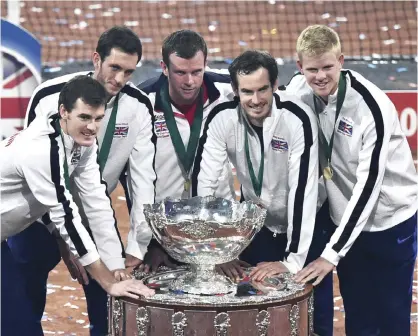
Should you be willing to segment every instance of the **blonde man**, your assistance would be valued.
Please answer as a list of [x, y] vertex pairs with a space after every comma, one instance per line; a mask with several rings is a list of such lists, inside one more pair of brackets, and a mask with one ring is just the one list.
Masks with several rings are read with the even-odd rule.
[[372, 83], [356, 72], [342, 69], [344, 59], [339, 38], [335, 31], [326, 26], [315, 25], [307, 28], [301, 33], [297, 41], [298, 65], [301, 74], [293, 77], [286, 90], [299, 96], [315, 110], [320, 128], [320, 162], [324, 187], [329, 200], [331, 217], [336, 226], [335, 231], [320, 258], [311, 263], [296, 275], [298, 281], [307, 282], [315, 278], [317, 285], [336, 265], [346, 313], [346, 334], [358, 336], [365, 335], [409, 335], [413, 272], [417, 246], [416, 235], [417, 188], [416, 175], [410, 149], [400, 126], [396, 109], [385, 93]]

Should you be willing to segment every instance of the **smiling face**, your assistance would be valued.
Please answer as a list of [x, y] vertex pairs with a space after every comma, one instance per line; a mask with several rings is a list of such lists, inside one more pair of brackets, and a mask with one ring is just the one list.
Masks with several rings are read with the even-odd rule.
[[300, 71], [304, 75], [309, 86], [311, 87], [315, 94], [327, 101], [329, 96], [335, 93], [337, 89], [340, 76], [340, 71], [344, 62], [344, 56], [341, 54], [333, 51], [329, 51], [317, 56], [309, 56], [303, 53], [297, 63]]
[[[235, 90], [235, 94], [240, 97], [240, 105], [245, 112], [250, 122], [257, 126], [262, 126], [264, 119], [270, 115], [273, 102], [273, 93], [275, 89], [271, 86], [268, 70], [262, 67], [249, 74], [237, 74], [237, 82], [238, 86]], [[277, 87], [277, 81], [274, 86]]]
[[116, 48], [112, 48], [108, 56], [103, 61], [97, 51], [93, 55], [93, 62], [95, 69], [94, 78], [100, 82], [104, 87], [109, 96], [114, 96], [119, 93], [119, 92], [131, 78], [136, 68], [136, 65], [138, 61], [138, 54], [128, 54]]
[[93, 107], [84, 103], [81, 98], [78, 98], [74, 105], [73, 111], [68, 112], [62, 103], [59, 108], [61, 118], [60, 123], [63, 131], [67, 134], [72, 137], [75, 143], [81, 146], [89, 147], [93, 145], [102, 120], [104, 116], [105, 110], [104, 104], [98, 107]]
[[169, 57], [169, 63], [168, 67], [162, 60], [161, 65], [164, 75], [167, 76], [169, 84], [169, 93], [172, 100], [179, 105], [189, 105], [193, 103], [197, 97], [202, 86], [203, 82], [204, 71], [206, 64], [204, 55], [202, 51], [198, 51], [192, 58], [188, 59], [182, 58], [173, 53]]

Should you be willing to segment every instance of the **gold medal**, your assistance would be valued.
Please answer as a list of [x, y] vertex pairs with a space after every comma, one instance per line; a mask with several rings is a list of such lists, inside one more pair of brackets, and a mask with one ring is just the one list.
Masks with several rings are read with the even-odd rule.
[[190, 186], [191, 184], [189, 179], [187, 179], [184, 183], [184, 191], [188, 192], [190, 188]]
[[330, 166], [326, 166], [328, 167], [325, 167], [323, 171], [323, 175], [326, 180], [328, 180], [332, 179], [333, 175], [333, 171], [331, 167]]

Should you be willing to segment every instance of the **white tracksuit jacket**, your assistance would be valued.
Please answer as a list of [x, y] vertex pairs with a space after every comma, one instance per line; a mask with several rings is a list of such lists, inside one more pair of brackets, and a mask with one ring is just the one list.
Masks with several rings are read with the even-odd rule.
[[[218, 183], [218, 177], [225, 162], [229, 159], [236, 168], [238, 180], [241, 182], [244, 199], [260, 203], [267, 208], [266, 227], [274, 233], [287, 233], [288, 241], [287, 250], [290, 254], [284, 263], [293, 274], [299, 271], [304, 265], [312, 239], [315, 221], [318, 184], [318, 152], [316, 119], [311, 109], [296, 98], [281, 92], [274, 95], [271, 115], [264, 120], [263, 127], [264, 155], [264, 175], [260, 198], [255, 194], [250, 177], [245, 154], [244, 137], [247, 120], [239, 105], [238, 99], [218, 105], [210, 114], [198, 150], [200, 165], [197, 188], [199, 196], [213, 195]], [[253, 130], [248, 134], [250, 154], [256, 177], [257, 176], [261, 157], [261, 144], [258, 136]]]
[[[44, 215], [55, 225], [61, 236], [69, 246], [72, 253], [79, 257], [82, 265], [88, 265], [99, 259], [99, 254], [108, 268], [112, 269], [119, 268], [123, 261], [121, 257], [122, 247], [118, 240], [112, 238], [117, 237], [114, 217], [110, 199], [106, 194], [106, 186], [100, 175], [97, 159], [97, 144], [90, 147], [74, 146], [74, 141], [67, 135], [63, 134], [64, 144], [55, 123], [57, 115], [51, 118], [37, 118], [28, 128], [5, 140], [0, 143], [0, 163], [1, 201], [0, 205], [1, 233], [2, 242], [9, 237], [22, 231], [40, 217]], [[91, 222], [100, 227], [94, 237], [102, 243], [97, 245], [98, 253], [95, 245], [86, 229], [82, 224], [78, 209], [65, 185], [64, 172], [64, 161], [67, 157], [69, 173], [73, 177], [75, 185], [79, 191], [82, 203]]]
[[[166, 197], [181, 198], [188, 198], [193, 196], [197, 196], [196, 181], [197, 176], [195, 172], [197, 168], [195, 164], [191, 169], [188, 177], [192, 183], [189, 192], [184, 191], [185, 174], [176, 154], [169, 132], [167, 128], [161, 104], [161, 100], [160, 89], [167, 80], [166, 76], [162, 75], [161, 76], [149, 79], [137, 86], [147, 94], [152, 102], [154, 108], [155, 124], [155, 132], [157, 137], [156, 148], [155, 168], [157, 177], [156, 186], [156, 201], [163, 201]], [[208, 98], [204, 105], [201, 136], [208, 116], [215, 107], [222, 102], [232, 100], [234, 96], [230, 83], [230, 79], [229, 75], [221, 74], [207, 71], [204, 75], [204, 83], [206, 87]], [[232, 170], [228, 161], [222, 167], [222, 172], [219, 176], [218, 187], [216, 190], [216, 196], [231, 200], [235, 198]], [[179, 132], [183, 142], [187, 147], [190, 135], [190, 126], [185, 116], [172, 104], [173, 111]]]
[[[320, 126], [328, 142], [335, 126], [334, 142], [331, 161], [334, 174], [332, 180], [325, 180], [325, 187], [329, 201], [331, 218], [338, 227], [322, 254], [324, 258], [336, 265], [347, 253], [361, 231], [381, 231], [391, 228], [411, 217], [417, 210], [417, 178], [410, 149], [405, 136], [400, 127], [397, 112], [393, 104], [383, 91], [355, 71], [341, 70], [346, 72], [347, 89], [345, 99], [336, 124], [335, 121], [337, 92], [329, 97], [328, 105], [322, 104], [319, 114]], [[299, 97], [314, 110], [313, 92], [302, 75], [295, 75], [286, 87], [286, 91]], [[325, 168], [326, 160], [320, 146], [320, 166]]]
[[[103, 172], [103, 178], [107, 184], [107, 190], [109, 194], [116, 188], [119, 178], [128, 162], [128, 186], [131, 192], [132, 208], [130, 218], [130, 228], [127, 245], [126, 252], [140, 259], [145, 255], [147, 243], [151, 238], [151, 232], [147, 229], [142, 204], [154, 203], [155, 189], [154, 185], [155, 181], [154, 161], [155, 157], [155, 145], [156, 139], [153, 127], [153, 109], [148, 97], [131, 83], [127, 83], [122, 89], [119, 99], [115, 130], [107, 162]], [[32, 96], [26, 117], [26, 125], [39, 116], [47, 117], [57, 112], [59, 92], [66, 82], [77, 75], [93, 73], [82, 72], [63, 76], [47, 81], [38, 86]], [[82, 208], [77, 193], [73, 193], [74, 199], [80, 207], [80, 212], [84, 224], [90, 227], [97, 245], [104, 244], [108, 240], [115, 241], [106, 252], [112, 254], [119, 250], [120, 241], [118, 237], [105, 237], [103, 242], [99, 239], [100, 233], [100, 223], [93, 223], [89, 221]], [[97, 137], [100, 149], [112, 110], [115, 99], [114, 96], [106, 106], [105, 116], [103, 120]], [[122, 261], [117, 268], [124, 268]]]
[[[155, 119], [155, 131], [157, 138], [157, 144], [155, 168], [157, 176], [156, 189], [156, 202], [161, 201], [167, 197], [182, 198], [188, 198], [192, 196], [196, 196], [196, 177], [193, 173], [194, 167], [190, 170], [190, 179], [192, 184], [188, 194], [184, 189], [185, 175], [179, 162], [166, 125], [165, 120], [160, 101], [161, 100], [160, 91], [163, 84], [167, 79], [163, 74], [159, 77], [151, 79], [139, 85], [140, 89], [147, 93], [153, 104]], [[201, 128], [201, 136], [209, 113], [221, 102], [232, 100], [234, 96], [230, 83], [230, 79], [229, 75], [218, 74], [213, 72], [205, 72], [204, 79], [208, 95], [208, 99], [204, 105], [203, 116], [203, 124]], [[216, 196], [231, 199], [235, 198], [235, 193], [233, 187], [233, 179], [230, 166], [227, 161], [222, 168], [222, 173], [219, 177], [219, 186], [216, 192]], [[173, 111], [179, 132], [186, 147], [190, 136], [190, 126], [184, 115], [172, 104]]]

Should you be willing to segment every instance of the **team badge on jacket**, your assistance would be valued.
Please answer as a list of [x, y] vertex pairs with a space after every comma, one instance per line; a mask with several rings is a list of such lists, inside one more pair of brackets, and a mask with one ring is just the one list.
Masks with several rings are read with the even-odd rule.
[[156, 136], [160, 138], [164, 138], [169, 136], [169, 131], [167, 127], [165, 119], [163, 113], [156, 113], [155, 116], [155, 122], [154, 124]]
[[128, 124], [116, 124], [114, 132], [114, 138], [122, 138], [127, 137], [129, 129], [129, 128]]
[[273, 138], [271, 142], [272, 149], [279, 152], [283, 152], [288, 151], [288, 144], [286, 140], [284, 138], [280, 137], [273, 136]]
[[352, 121], [348, 119], [343, 117], [339, 122], [337, 131], [342, 134], [351, 137], [353, 132], [353, 123]]

